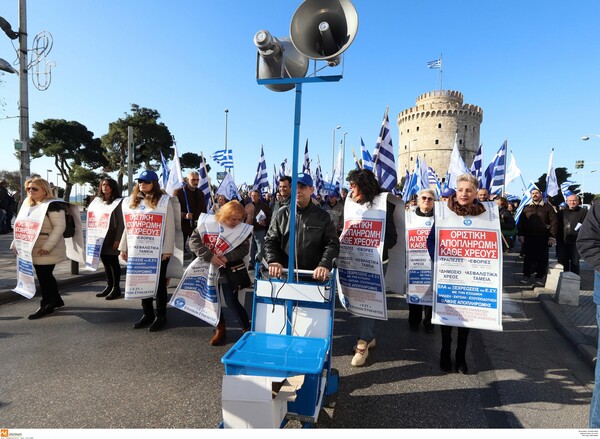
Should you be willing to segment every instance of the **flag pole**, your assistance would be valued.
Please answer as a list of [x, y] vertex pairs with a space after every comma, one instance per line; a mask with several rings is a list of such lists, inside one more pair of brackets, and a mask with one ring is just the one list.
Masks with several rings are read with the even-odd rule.
[[442, 81], [443, 75], [443, 62], [442, 53], [440, 53], [440, 91], [444, 90], [442, 85], [443, 85]]
[[352, 153], [356, 161], [359, 165], [360, 169], [364, 169], [363, 163], [360, 162], [357, 156], [353, 147], [352, 148]]
[[215, 205], [215, 202], [212, 189], [212, 186], [208, 172], [206, 168], [206, 163], [203, 154], [202, 150], [200, 155], [203, 167], [207, 178], [209, 189], [209, 194], [212, 204]]

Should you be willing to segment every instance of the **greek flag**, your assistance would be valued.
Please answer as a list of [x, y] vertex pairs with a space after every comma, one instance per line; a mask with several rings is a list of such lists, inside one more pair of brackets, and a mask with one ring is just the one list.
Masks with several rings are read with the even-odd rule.
[[531, 192], [531, 191], [535, 189], [539, 190], [539, 189], [534, 183], [530, 181], [530, 183], [526, 190], [526, 191], [520, 203], [515, 215], [515, 221], [518, 222], [520, 215], [527, 204], [528, 205], [532, 201]]
[[553, 157], [554, 149], [552, 149], [549, 161], [549, 166], [547, 175], [546, 180], [546, 191], [545, 196], [552, 197], [558, 195], [559, 187], [553, 163]]
[[483, 147], [481, 144], [473, 160], [471, 168], [471, 174], [475, 176], [479, 183], [479, 187], [481, 188], [483, 187], [482, 183], [483, 163]]
[[167, 185], [168, 180], [170, 171], [166, 160], [161, 149], [160, 153], [161, 159], [161, 172], [162, 170], [161, 178], [162, 176], [160, 187], [163, 189], [165, 189]]
[[320, 161], [318, 161], [315, 176], [315, 184], [316, 194], [318, 194], [325, 195], [323, 194], [324, 186], [324, 182], [322, 174], [321, 166]]
[[228, 150], [222, 149], [224, 150], [219, 150], [215, 152], [212, 155], [208, 156], [218, 164], [222, 166], [226, 169], [230, 169], [234, 167], [233, 160], [232, 149], [226, 149]]
[[256, 175], [253, 186], [252, 190], [258, 190], [262, 197], [263, 192], [269, 190], [269, 185], [267, 169], [264, 154], [263, 148], [261, 145], [261, 154], [258, 166]]
[[175, 190], [182, 187], [185, 183], [183, 177], [179, 159], [177, 147], [175, 143], [173, 145], [174, 150], [174, 154], [173, 159], [171, 162], [169, 173], [165, 188], [165, 192], [172, 196]]
[[402, 196], [403, 201], [405, 201], [409, 198], [404, 198], [407, 197], [407, 196], [410, 185], [411, 176], [408, 170], [408, 168], [405, 168], [405, 177], [403, 189], [401, 194]]
[[424, 159], [417, 155], [417, 158], [414, 171], [410, 178], [410, 182], [407, 190], [403, 191], [403, 200], [408, 201], [411, 197], [413, 195], [417, 194], [420, 190], [424, 189], [429, 188], [429, 181], [428, 168], [426, 164]]
[[303, 169], [302, 173], [306, 173], [310, 175], [310, 162], [308, 148], [308, 139], [306, 140], [304, 156]]
[[429, 185], [435, 185], [435, 191], [437, 200], [441, 197], [441, 191], [442, 193], [441, 184], [439, 178], [432, 167], [428, 167], [428, 171]]
[[373, 160], [369, 152], [366, 148], [364, 144], [362, 137], [361, 140], [361, 149], [362, 167], [363, 169], [367, 169], [373, 171]]
[[442, 67], [442, 60], [440, 57], [439, 59], [427, 62], [427, 67], [430, 69], [441, 69]]
[[490, 194], [502, 194], [504, 188], [505, 178], [505, 169], [506, 157], [507, 141], [504, 142], [486, 171], [486, 174], [489, 170], [490, 179], [485, 182], [489, 184], [488, 190]]
[[447, 175], [447, 187], [454, 190], [458, 189], [456, 181], [459, 176], [466, 173], [471, 173], [461, 156], [458, 148], [457, 135], [455, 135], [455, 140], [453, 149], [451, 154], [450, 163]]
[[566, 202], [567, 197], [574, 194], [574, 192], [570, 190], [570, 187], [577, 184], [576, 182], [568, 180], [567, 180], [562, 183], [561, 182], [560, 188], [563, 196]]
[[201, 161], [199, 169], [199, 188], [201, 189], [205, 199], [205, 203], [208, 211], [212, 208], [212, 204], [210, 182], [206, 169], [206, 164], [202, 152], [200, 156]]
[[388, 110], [386, 109], [379, 136], [373, 156], [374, 167], [376, 171], [375, 173], [382, 189], [386, 191], [393, 191], [397, 183], [397, 177], [392, 140], [388, 115]]

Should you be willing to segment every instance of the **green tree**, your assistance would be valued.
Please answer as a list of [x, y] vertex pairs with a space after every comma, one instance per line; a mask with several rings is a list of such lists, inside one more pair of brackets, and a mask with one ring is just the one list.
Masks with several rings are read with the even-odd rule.
[[94, 137], [93, 133], [82, 124], [76, 121], [67, 121], [63, 119], [49, 119], [32, 124], [34, 132], [30, 141], [30, 152], [33, 159], [44, 156], [54, 158], [55, 165], [65, 185], [64, 199], [69, 200], [70, 195], [73, 184], [77, 183], [81, 184], [88, 183], [90, 176], [94, 175], [93, 170], [100, 168], [107, 169], [108, 163], [102, 151], [100, 139]]
[[123, 178], [127, 171], [128, 144], [127, 127], [133, 127], [133, 142], [135, 146], [140, 145], [136, 153], [140, 156], [133, 159], [133, 170], [134, 174], [142, 166], [148, 169], [158, 169], [160, 161], [160, 151], [166, 158], [170, 157], [170, 151], [173, 141], [170, 131], [164, 123], [158, 121], [160, 114], [155, 110], [142, 107], [132, 103], [130, 113], [125, 113], [125, 117], [109, 124], [109, 132], [102, 137], [102, 147], [109, 162], [109, 172], [117, 172], [117, 181], [120, 187], [123, 187]]
[[[582, 203], [590, 204], [596, 195], [588, 192], [580, 193], [580, 184], [569, 185], [569, 190], [581, 196], [582, 198]], [[572, 174], [568, 172], [567, 167], [555, 168], [557, 180], [559, 186], [570, 178]], [[559, 193], [555, 196], [549, 198], [550, 203], [556, 207], [566, 200], [559, 189]], [[546, 183], [547, 173], [545, 173], [537, 179], [539, 180], [535, 183], [543, 194], [546, 190]]]

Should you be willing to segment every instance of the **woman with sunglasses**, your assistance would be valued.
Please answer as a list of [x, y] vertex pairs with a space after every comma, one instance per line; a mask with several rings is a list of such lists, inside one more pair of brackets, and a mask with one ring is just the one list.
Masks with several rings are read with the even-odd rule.
[[108, 227], [100, 252], [100, 256], [106, 275], [107, 285], [102, 292], [96, 294], [96, 297], [105, 297], [106, 300], [113, 300], [118, 299], [121, 295], [120, 281], [121, 279], [121, 267], [118, 258], [120, 240], [123, 234], [124, 229], [123, 216], [121, 206], [121, 191], [117, 182], [113, 179], [108, 177], [101, 180], [96, 198], [88, 205], [88, 219], [91, 211], [101, 213], [103, 209], [107, 209], [113, 208], [110, 214]]
[[[137, 179], [137, 185], [134, 186], [132, 195], [124, 200], [122, 204], [125, 220], [127, 212], [139, 214], [164, 214], [164, 219], [160, 241], [161, 246], [160, 265], [157, 289], [153, 297], [142, 298], [143, 317], [134, 324], [134, 329], [139, 329], [150, 325], [149, 332], [161, 331], [166, 323], [167, 289], [167, 279], [166, 274], [169, 261], [174, 252], [175, 246], [175, 233], [174, 212], [168, 195], [159, 187], [158, 176], [153, 170], [146, 170], [141, 172]], [[134, 245], [134, 239], [144, 233], [133, 234], [133, 228], [126, 228], [119, 246], [121, 256], [126, 262], [128, 259], [129, 245]], [[154, 297], [156, 301], [156, 317], [153, 303]]]
[[[433, 333], [433, 324], [431, 323], [432, 315], [432, 307], [428, 305], [424, 305], [412, 303], [409, 302], [408, 306], [409, 308], [409, 327], [413, 332], [417, 332], [419, 324], [423, 321], [424, 327], [427, 333]], [[408, 210], [407, 215], [415, 215], [421, 218], [429, 218], [431, 224], [433, 223], [434, 207], [435, 194], [433, 190], [429, 189], [422, 189], [417, 194], [417, 206], [412, 212]], [[406, 251], [409, 251], [408, 246]]]
[[25, 182], [27, 196], [20, 209], [27, 209], [29, 213], [48, 202], [47, 210], [42, 221], [40, 231], [34, 244], [31, 253], [33, 264], [42, 292], [41, 306], [35, 313], [28, 316], [30, 320], [38, 319], [54, 312], [55, 309], [62, 307], [64, 303], [59, 292], [57, 282], [53, 274], [55, 265], [66, 260], [66, 246], [63, 234], [66, 227], [65, 211], [61, 203], [49, 203], [55, 199], [53, 191], [48, 182], [42, 178], [34, 177]]

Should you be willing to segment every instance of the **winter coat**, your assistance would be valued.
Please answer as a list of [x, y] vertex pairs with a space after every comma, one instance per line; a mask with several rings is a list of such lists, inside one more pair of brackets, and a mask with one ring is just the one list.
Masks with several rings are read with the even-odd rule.
[[[34, 244], [32, 251], [33, 265], [55, 265], [66, 260], [66, 248], [65, 239], [63, 235], [66, 225], [65, 213], [62, 209], [61, 203], [50, 203], [46, 214], [44, 218], [40, 232], [37, 239]], [[46, 255], [40, 256], [38, 253], [39, 248], [50, 252]]]

